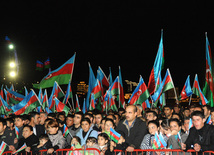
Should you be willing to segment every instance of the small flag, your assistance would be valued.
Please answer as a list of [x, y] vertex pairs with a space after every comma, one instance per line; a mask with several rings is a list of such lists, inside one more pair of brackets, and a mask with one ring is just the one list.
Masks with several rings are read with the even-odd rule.
[[186, 80], [185, 84], [181, 92], [180, 96], [180, 100], [183, 100], [187, 98], [192, 95], [192, 90], [190, 84], [190, 77], [188, 76]]
[[50, 68], [50, 59], [48, 58], [44, 63], [44, 68], [46, 69]]
[[210, 115], [207, 120], [206, 123], [211, 125], [212, 124], [211, 115]]
[[193, 127], [192, 119], [190, 117], [189, 126], [189, 131], [191, 127]]
[[3, 154], [5, 149], [7, 145], [3, 140], [0, 146], [0, 155], [2, 155]]
[[15, 126], [15, 130], [16, 138], [19, 138], [19, 130], [17, 126]]
[[36, 70], [41, 71], [43, 71], [44, 64], [40, 61], [38, 59], [36, 62]]
[[20, 152], [26, 148], [27, 148], [26, 142], [22, 147], [17, 150], [18, 151], [13, 152], [13, 154], [15, 154], [19, 152]]
[[113, 129], [111, 127], [110, 129], [110, 139], [114, 141], [116, 143], [118, 143], [119, 139], [120, 139], [121, 135]]
[[66, 137], [67, 137], [67, 136], [69, 133], [68, 127], [64, 124], [63, 129], [63, 136]]

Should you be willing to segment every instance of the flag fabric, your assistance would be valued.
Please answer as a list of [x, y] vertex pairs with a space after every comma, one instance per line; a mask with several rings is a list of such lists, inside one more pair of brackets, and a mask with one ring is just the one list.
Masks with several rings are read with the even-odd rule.
[[28, 91], [26, 87], [24, 85], [25, 95], [26, 97], [28, 95]]
[[19, 103], [11, 107], [15, 115], [26, 114], [27, 114], [37, 107], [41, 105], [41, 104], [37, 96], [33, 90], [31, 90], [31, 92]]
[[87, 111], [86, 103], [85, 98], [84, 98], [82, 110], [82, 111], [84, 115]]
[[209, 115], [209, 117], [207, 119], [206, 123], [211, 125], [212, 124], [211, 115]]
[[19, 136], [19, 130], [17, 126], [15, 126], [15, 131], [16, 137], [18, 140]]
[[63, 110], [66, 114], [67, 115], [70, 110], [70, 108], [60, 101], [59, 101], [55, 96], [54, 101], [56, 105], [56, 111], [58, 112], [62, 112]]
[[68, 103], [68, 99], [73, 97], [72, 92], [71, 85], [70, 81], [69, 84], [68, 84], [66, 92], [65, 97], [63, 101], [63, 103], [67, 104]]
[[11, 89], [6, 88], [8, 93], [9, 100], [12, 99], [16, 101], [20, 101], [19, 102], [23, 100], [25, 97], [24, 95], [18, 93]]
[[157, 82], [159, 72], [161, 73], [162, 68], [163, 70], [164, 62], [164, 54], [163, 39], [163, 30], [161, 30], [161, 37], [159, 45], [157, 54], [155, 60], [151, 73], [149, 79], [148, 85], [148, 89], [151, 95], [152, 94], [153, 94], [155, 90], [155, 85]]
[[5, 149], [6, 149], [7, 144], [3, 141], [2, 142], [0, 146], [0, 155], [2, 155], [3, 154]]
[[26, 142], [25, 144], [24, 142], [23, 146], [22, 146], [17, 150], [14, 152], [12, 153], [15, 154], [16, 154], [27, 148]]
[[97, 79], [96, 81], [93, 89], [92, 92], [94, 94], [94, 98], [95, 100], [101, 97], [102, 95], [102, 89], [100, 81]]
[[158, 133], [156, 131], [152, 145], [152, 148], [155, 149], [159, 149], [160, 145], [160, 143], [158, 139]]
[[98, 79], [100, 80], [102, 88], [103, 87], [104, 87], [108, 88], [109, 86], [109, 82], [104, 72], [103, 71], [99, 65], [98, 70], [98, 75], [96, 76], [100, 77]]
[[40, 61], [38, 59], [36, 62], [36, 70], [41, 71], [43, 71], [44, 64]]
[[[42, 101], [42, 105], [43, 109], [44, 109], [48, 108], [49, 109], [48, 107], [49, 107], [48, 101], [47, 90], [45, 89]], [[49, 110], [47, 111], [49, 112]]]
[[148, 99], [150, 95], [146, 85], [142, 77], [140, 76], [139, 82], [138, 86], [137, 86], [132, 94], [131, 98], [129, 99], [128, 103], [132, 105], [132, 104], [137, 105], [137, 104], [142, 105], [143, 103], [144, 102]]
[[95, 100], [93, 92], [91, 95], [91, 100], [89, 108], [89, 110], [94, 110], [95, 108]]
[[86, 107], [88, 111], [89, 109], [90, 103], [90, 99], [92, 92], [93, 89], [96, 81], [93, 71], [90, 65], [90, 62], [89, 65], [89, 77], [88, 90], [86, 98]]
[[110, 87], [109, 91], [110, 90], [111, 91], [111, 95], [118, 95], [119, 93], [119, 77], [118, 75]]
[[44, 63], [44, 68], [46, 69], [50, 68], [50, 59], [48, 58]]
[[203, 93], [206, 98], [208, 99], [208, 103], [206, 103], [212, 107], [214, 107], [214, 88], [213, 77], [212, 66], [213, 66], [212, 62], [212, 58], [210, 45], [208, 40], [207, 33], [206, 34], [206, 76], [205, 85], [203, 89]]
[[124, 92], [122, 80], [122, 75], [120, 65], [119, 68], [119, 84], [118, 82], [119, 88], [119, 98], [118, 96], [119, 100], [119, 109], [121, 107], [125, 109], [125, 103]]
[[161, 132], [160, 132], [158, 136], [158, 132], [156, 132], [155, 135], [152, 146], [154, 150], [155, 149], [161, 149], [166, 147], [167, 145], [166, 141], [165, 141], [163, 136]]
[[192, 90], [190, 84], [190, 76], [188, 76], [186, 80], [185, 84], [182, 90], [179, 98], [181, 99], [179, 100], [183, 100], [187, 98], [192, 95]]
[[64, 124], [63, 129], [63, 136], [66, 138], [69, 133], [68, 127]]
[[208, 103], [207, 99], [206, 98], [202, 92], [200, 87], [198, 77], [196, 73], [194, 82], [193, 87], [193, 94], [194, 94], [200, 97], [201, 102], [200, 103], [200, 104], [205, 105]]
[[189, 131], [190, 129], [191, 128], [193, 127], [192, 119], [190, 117], [189, 126]]
[[110, 139], [114, 141], [116, 143], [118, 143], [119, 139], [120, 139], [121, 135], [112, 128], [110, 128]]
[[42, 102], [43, 96], [41, 87], [38, 94], [38, 97], [40, 101], [41, 102]]
[[53, 87], [55, 80], [60, 85], [64, 84], [68, 84], [71, 81], [73, 70], [74, 65], [75, 57], [76, 54], [75, 53], [72, 57], [61, 66], [55, 70], [52, 71], [47, 75], [43, 78], [39, 84], [33, 84], [34, 88], [38, 88], [36, 89], [43, 88], [41, 89], [46, 88]]
[[157, 90], [152, 96], [153, 101], [156, 102], [160, 97], [162, 93], [163, 92], [164, 92], [175, 87], [174, 86], [169, 70], [170, 69], [167, 69], [164, 79]]
[[112, 75], [111, 68], [109, 68], [109, 78], [108, 76], [109, 85], [112, 85], [113, 81], [112, 79]]
[[167, 145], [166, 141], [165, 141], [163, 136], [161, 132], [159, 134], [160, 145], [161, 143], [160, 147], [163, 148], [165, 148]]
[[78, 112], [81, 111], [79, 103], [79, 100], [77, 94], [76, 95], [76, 111], [74, 112]]

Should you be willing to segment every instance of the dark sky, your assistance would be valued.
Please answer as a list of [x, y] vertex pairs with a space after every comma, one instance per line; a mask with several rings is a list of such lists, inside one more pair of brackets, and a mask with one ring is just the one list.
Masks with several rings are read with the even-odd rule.
[[4, 38], [7, 34], [16, 47], [20, 63], [20, 74], [18, 80], [32, 81], [39, 80], [48, 73], [35, 71], [36, 60], [43, 61], [50, 57], [52, 69], [55, 69], [69, 59], [75, 52], [77, 53], [74, 67], [73, 82], [77, 82], [81, 80], [88, 81], [88, 62], [90, 62], [95, 73], [99, 65], [108, 76], [109, 72], [107, 68], [111, 67], [114, 79], [118, 74], [118, 66], [120, 65], [122, 70], [123, 80], [127, 79], [134, 81], [138, 81], [140, 74], [147, 83], [156, 55], [160, 39], [161, 29], [164, 30], [165, 67], [162, 73], [162, 78], [169, 67], [175, 86], [183, 87], [187, 75], [191, 75], [191, 84], [193, 81], [195, 73], [198, 73], [201, 86], [202, 87], [204, 82], [205, 66], [205, 32], [207, 32], [211, 46], [211, 50], [214, 51], [214, 6], [211, 0], [190, 0], [186, 1], [170, 0], [151, 0], [147, 1], [143, 0], [133, 0], [126, 2], [122, 0], [96, 0], [90, 1], [86, 0], [66, 1], [8, 1], [0, 2], [1, 9], [0, 10], [1, 17], [0, 32], [0, 50], [1, 54], [0, 61], [0, 74], [1, 78], [6, 72], [8, 57], [9, 59], [7, 45]]

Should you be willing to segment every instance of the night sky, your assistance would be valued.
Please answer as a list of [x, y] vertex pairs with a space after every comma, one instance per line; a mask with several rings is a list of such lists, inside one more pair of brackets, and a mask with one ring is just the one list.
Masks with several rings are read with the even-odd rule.
[[167, 68], [169, 68], [175, 85], [182, 88], [188, 74], [191, 78], [191, 83], [193, 83], [195, 74], [198, 73], [201, 87], [203, 87], [205, 74], [205, 32], [208, 32], [208, 36], [211, 47], [211, 51], [214, 51], [214, 6], [211, 0], [190, 0], [186, 1], [168, 0], [151, 0], [147, 1], [143, 0], [133, 0], [126, 2], [122, 0], [102, 0], [84, 1], [80, 0], [72, 1], [8, 1], [0, 2], [1, 9], [0, 10], [1, 17], [0, 32], [0, 79], [6, 74], [8, 58], [9, 58], [7, 44], [4, 38], [7, 35], [15, 45], [20, 63], [20, 74], [17, 81], [22, 80], [29, 82], [39, 80], [46, 75], [48, 71], [40, 72], [35, 70], [36, 60], [45, 61], [49, 56], [52, 69], [56, 69], [71, 57], [76, 51], [76, 57], [73, 76], [73, 83], [83, 80], [88, 81], [88, 61], [96, 74], [97, 66], [101, 66], [108, 77], [109, 71], [109, 67], [111, 67], [114, 79], [118, 74], [118, 66], [121, 65], [123, 80], [130, 80], [138, 82], [140, 74], [143, 77], [145, 82], [147, 83], [155, 58], [157, 52], [161, 34], [161, 29], [163, 29], [164, 50], [165, 54], [165, 67], [162, 73], [162, 79]]

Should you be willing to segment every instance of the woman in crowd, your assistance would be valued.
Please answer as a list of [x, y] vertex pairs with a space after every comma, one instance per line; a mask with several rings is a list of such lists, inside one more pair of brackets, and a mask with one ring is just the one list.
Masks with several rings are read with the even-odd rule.
[[115, 124], [113, 120], [109, 118], [106, 118], [105, 124], [104, 129], [105, 127], [105, 131], [104, 131], [110, 138], [110, 128], [114, 128], [113, 129], [115, 128]]

